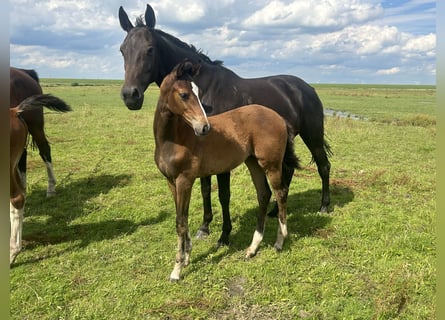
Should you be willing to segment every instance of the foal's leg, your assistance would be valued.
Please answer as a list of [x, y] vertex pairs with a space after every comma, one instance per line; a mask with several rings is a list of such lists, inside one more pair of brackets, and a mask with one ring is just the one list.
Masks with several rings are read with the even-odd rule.
[[11, 226], [10, 235], [10, 265], [13, 263], [16, 257], [21, 250], [22, 244], [22, 234], [23, 222], [25, 199], [25, 194], [24, 190], [23, 185], [20, 185], [20, 173], [16, 169], [9, 178], [13, 180], [11, 185], [10, 198], [10, 222]]
[[21, 250], [22, 244], [22, 231], [24, 211], [24, 207], [19, 209], [15, 208], [11, 202], [10, 205], [10, 222], [11, 226], [10, 243], [10, 266], [14, 261], [18, 254]]
[[280, 170], [268, 170], [267, 175], [275, 194], [276, 199], [278, 208], [278, 227], [277, 238], [274, 246], [276, 250], [281, 251], [283, 246], [284, 238], [286, 238], [288, 233], [287, 230], [287, 217], [286, 219], [287, 211], [287, 203], [288, 189], [287, 185], [283, 181], [282, 174]]
[[270, 188], [267, 183], [266, 177], [263, 170], [259, 165], [255, 158], [249, 158], [245, 162], [250, 172], [257, 194], [257, 198], [259, 205], [259, 209], [257, 215], [257, 225], [253, 237], [251, 244], [247, 250], [246, 254], [246, 258], [249, 258], [255, 256], [259, 245], [263, 238], [265, 223], [267, 207], [270, 200], [271, 194]]
[[27, 149], [25, 148], [20, 158], [17, 166], [22, 184], [24, 187], [26, 193], [27, 178], [26, 180], [27, 162]]
[[[282, 174], [283, 180], [286, 186], [289, 188], [291, 181], [293, 177], [294, 171], [295, 171], [294, 168], [290, 168], [286, 166], [283, 164]], [[273, 209], [269, 211], [268, 216], [271, 217], [277, 217], [278, 215], [279, 209], [277, 201], [276, 203], [275, 201]]]
[[188, 212], [193, 182], [183, 177], [178, 177], [174, 183], [169, 181], [169, 185], [175, 199], [176, 213], [176, 229], [178, 240], [178, 248], [175, 260], [174, 268], [170, 276], [170, 281], [179, 281], [181, 268], [188, 265], [190, 260], [190, 255], [192, 248], [191, 238], [189, 233], [188, 222]]

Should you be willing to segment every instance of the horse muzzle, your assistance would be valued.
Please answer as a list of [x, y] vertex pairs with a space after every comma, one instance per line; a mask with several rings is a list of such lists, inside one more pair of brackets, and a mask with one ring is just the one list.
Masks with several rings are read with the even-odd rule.
[[136, 87], [123, 87], [121, 90], [121, 97], [128, 109], [133, 110], [140, 110], [142, 107], [144, 99], [144, 94], [140, 92], [140, 90]]
[[210, 132], [211, 128], [210, 124], [208, 123], [207, 123], [203, 125], [194, 125], [193, 128], [196, 136], [204, 136], [208, 134]]

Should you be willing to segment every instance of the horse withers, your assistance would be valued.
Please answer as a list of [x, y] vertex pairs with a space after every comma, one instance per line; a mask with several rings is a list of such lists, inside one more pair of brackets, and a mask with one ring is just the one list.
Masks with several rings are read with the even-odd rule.
[[[32, 145], [37, 147], [39, 149], [39, 153], [46, 166], [48, 179], [47, 191], [46, 193], [48, 198], [56, 194], [55, 184], [56, 186], [56, 180], [52, 164], [51, 149], [44, 130], [44, 119], [43, 108], [33, 108], [32, 111], [29, 111], [22, 115], [28, 126], [28, 131], [32, 138]], [[42, 94], [42, 89], [39, 82], [39, 78], [37, 72], [31, 69], [23, 69], [10, 67], [10, 108], [14, 108], [27, 98], [34, 95], [38, 95]], [[26, 181], [27, 155], [26, 145], [24, 151], [22, 154], [18, 164], [18, 168], [21, 173], [22, 178]]]
[[160, 87], [160, 95], [155, 113], [153, 127], [155, 138], [155, 162], [167, 180], [175, 202], [176, 212], [176, 230], [178, 238], [178, 249], [173, 270], [170, 276], [171, 281], [179, 280], [181, 268], [189, 263], [192, 245], [188, 225], [188, 214], [192, 188], [196, 178], [230, 171], [244, 162], [248, 168], [257, 193], [259, 208], [256, 227], [252, 241], [246, 252], [246, 257], [251, 257], [256, 254], [264, 232], [267, 207], [272, 195], [267, 180], [268, 179], [273, 189], [278, 206], [278, 230], [275, 248], [281, 251], [287, 232], [286, 218], [288, 187], [284, 180], [284, 173], [294, 170], [298, 165], [298, 160], [294, 153], [292, 140], [286, 123], [274, 110], [258, 105], [248, 105], [215, 116], [207, 117], [197, 94], [198, 88], [191, 80], [199, 69], [199, 65], [186, 61], [177, 66], [163, 81]]
[[[200, 97], [208, 115], [215, 115], [248, 104], [258, 104], [273, 109], [283, 117], [290, 126], [292, 137], [299, 135], [310, 151], [315, 162], [322, 182], [320, 212], [327, 212], [330, 201], [329, 183], [330, 165], [328, 157], [331, 153], [330, 147], [324, 136], [324, 121], [323, 106], [314, 88], [298, 77], [290, 75], [277, 75], [260, 78], [245, 79], [240, 77], [217, 60], [213, 61], [192, 45], [187, 44], [170, 34], [156, 28], [156, 18], [152, 6], [146, 5], [144, 25], [142, 18], [138, 18], [135, 25], [132, 24], [123, 8], [119, 7], [119, 19], [121, 27], [127, 34], [120, 48], [124, 59], [125, 80], [121, 90], [121, 96], [126, 106], [132, 110], [141, 109], [144, 99], [144, 92], [150, 83], [154, 82], [159, 86], [168, 73], [179, 63], [185, 59], [201, 63], [200, 72], [194, 76], [194, 82], [200, 87]], [[217, 174], [219, 198], [222, 208], [223, 222], [222, 233], [218, 243], [229, 244], [230, 216], [229, 210], [230, 194], [230, 173]], [[211, 177], [202, 177], [201, 183], [204, 211], [203, 222], [197, 235], [199, 238], [210, 233], [209, 226], [213, 218], [210, 194], [211, 190]], [[285, 178], [288, 185], [292, 181], [293, 171], [289, 171]]]
[[52, 110], [63, 112], [72, 110], [64, 101], [56, 97], [46, 94], [40, 95], [34, 95], [24, 100], [17, 106], [10, 109], [10, 205], [10, 221], [11, 225], [10, 244], [10, 265], [14, 262], [16, 257], [21, 250], [22, 246], [22, 238], [23, 220], [26, 192], [26, 180], [22, 177], [18, 167], [19, 162], [25, 148], [29, 131], [29, 126], [27, 120], [30, 114], [34, 114], [36, 110], [41, 110], [44, 106]]

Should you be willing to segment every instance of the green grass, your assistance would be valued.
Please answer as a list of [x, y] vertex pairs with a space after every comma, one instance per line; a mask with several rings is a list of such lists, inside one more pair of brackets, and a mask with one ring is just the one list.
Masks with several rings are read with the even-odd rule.
[[[173, 266], [176, 244], [174, 204], [166, 182], [154, 164], [152, 124], [158, 89], [154, 86], [149, 87], [143, 109], [139, 111], [128, 111], [119, 98], [120, 81], [42, 79], [44, 92], [56, 95], [71, 105], [73, 112], [66, 114], [47, 113], [45, 117], [47, 133], [52, 144], [53, 161], [58, 180], [57, 197], [46, 199], [46, 170], [36, 151], [29, 154], [28, 189], [24, 227], [24, 249], [11, 269], [11, 319], [394, 319], [435, 319], [436, 272], [435, 259], [436, 162], [435, 89], [427, 87], [316, 86], [325, 107], [366, 117], [368, 122], [336, 117], [326, 117], [326, 132], [333, 151], [331, 177], [332, 213], [318, 214], [321, 181], [300, 138], [296, 138], [296, 150], [304, 167], [294, 178], [289, 194], [288, 227], [290, 234], [281, 253], [273, 249], [277, 226], [276, 220], [268, 219], [264, 240], [256, 257], [247, 261], [243, 256], [253, 234], [257, 204], [254, 189], [245, 165], [233, 170], [231, 207], [233, 227], [230, 247], [215, 248], [222, 222], [214, 178], [212, 198], [215, 215], [210, 236], [204, 240], [193, 239], [192, 263], [183, 270], [181, 282], [169, 283], [168, 278]], [[194, 187], [190, 210], [190, 228], [194, 235], [202, 219], [202, 204], [198, 180]]]

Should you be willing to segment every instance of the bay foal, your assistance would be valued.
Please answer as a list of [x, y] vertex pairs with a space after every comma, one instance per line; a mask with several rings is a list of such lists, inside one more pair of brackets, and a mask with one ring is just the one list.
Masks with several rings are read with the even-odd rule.
[[43, 114], [42, 110], [44, 106], [52, 110], [63, 112], [72, 110], [64, 101], [56, 97], [46, 94], [34, 95], [24, 100], [17, 106], [10, 109], [10, 205], [10, 221], [11, 225], [10, 242], [10, 265], [13, 263], [16, 257], [21, 250], [22, 244], [22, 231], [26, 190], [26, 181], [21, 175], [18, 168], [19, 161], [25, 149], [29, 132], [27, 120], [30, 114], [34, 114], [38, 110]]
[[277, 238], [274, 246], [278, 250], [282, 249], [284, 239], [287, 235], [286, 214], [286, 207], [288, 188], [283, 179], [284, 172], [293, 171], [298, 165], [298, 161], [294, 153], [292, 140], [285, 122], [275, 111], [259, 105], [249, 105], [207, 118], [198, 97], [198, 89], [192, 80], [200, 66], [187, 61], [178, 65], [163, 81], [160, 87], [160, 94], [154, 119], [155, 151], [155, 161], [159, 169], [166, 177], [174, 199], [176, 208], [176, 230], [178, 238], [178, 249], [173, 270], [170, 276], [171, 281], [179, 280], [181, 268], [188, 264], [192, 247], [188, 224], [188, 213], [192, 187], [196, 178], [227, 172], [245, 162], [250, 172], [252, 180], [256, 189], [259, 206], [256, 229], [251, 244], [246, 251], [246, 257], [254, 256], [263, 237], [267, 206], [270, 200], [271, 192], [266, 177], [268, 178], [276, 197], [279, 209]]

